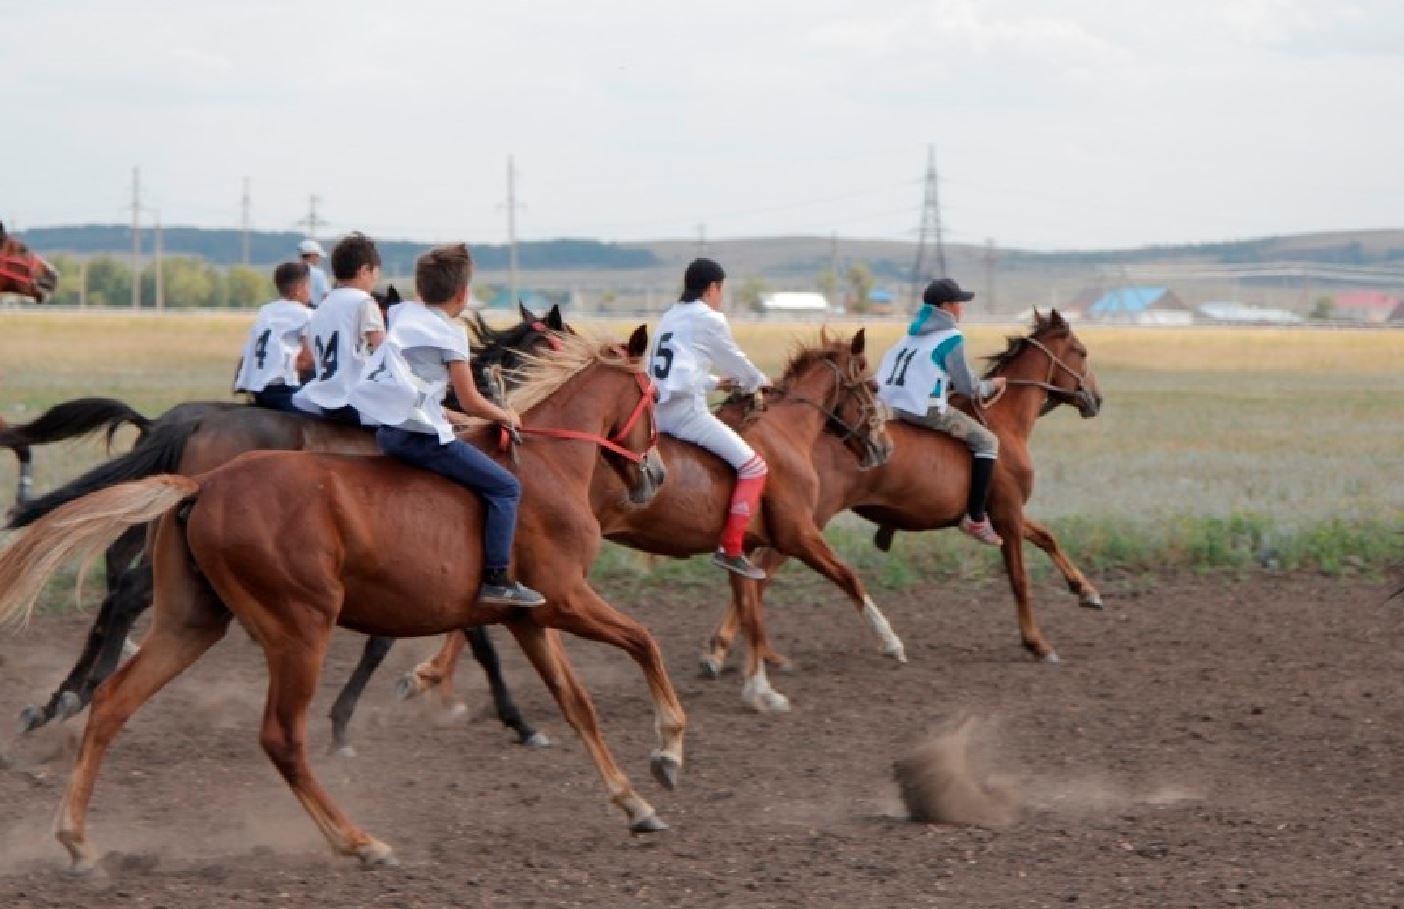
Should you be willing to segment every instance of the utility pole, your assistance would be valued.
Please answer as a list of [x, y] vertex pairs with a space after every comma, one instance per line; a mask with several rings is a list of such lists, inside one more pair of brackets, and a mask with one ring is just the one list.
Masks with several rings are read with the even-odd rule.
[[707, 250], [706, 227], [704, 223], [697, 224], [698, 244], [698, 257], [705, 256]]
[[324, 226], [327, 222], [318, 216], [318, 207], [321, 200], [318, 195], [312, 194], [309, 198], [309, 212], [307, 217], [297, 222], [298, 226], [307, 226], [307, 238], [317, 240], [319, 224]]
[[989, 313], [993, 314], [996, 310], [996, 264], [999, 258], [993, 238], [986, 238], [985, 252], [983, 257], [985, 268], [986, 308]]
[[837, 232], [833, 231], [831, 235], [830, 254], [830, 270], [832, 281], [832, 295], [839, 299], [829, 301], [830, 307], [836, 310], [840, 308], [843, 302], [842, 285], [842, 280], [839, 273]]
[[132, 246], [131, 263], [131, 306], [133, 310], [139, 309], [141, 296], [140, 291], [140, 213], [141, 209], [140, 194], [140, 172], [139, 167], [134, 167], [132, 180], [131, 223]]
[[939, 199], [939, 185], [934, 145], [928, 145], [928, 158], [924, 182], [924, 196], [918, 242], [918, 247], [911, 278], [911, 293], [913, 302], [919, 299], [925, 270], [928, 244], [933, 244], [935, 253], [936, 277], [946, 277], [947, 273]]
[[157, 312], [162, 312], [165, 306], [163, 272], [163, 234], [161, 220], [159, 211], [154, 211], [154, 264], [155, 304]]
[[509, 252], [509, 286], [512, 303], [518, 303], [518, 258], [515, 217], [517, 205], [515, 191], [515, 168], [513, 156], [509, 155], [507, 165], [507, 221]]
[[241, 226], [242, 264], [247, 268], [250, 264], [250, 208], [251, 204], [250, 193], [250, 179], [246, 175], [243, 179], [241, 205]]

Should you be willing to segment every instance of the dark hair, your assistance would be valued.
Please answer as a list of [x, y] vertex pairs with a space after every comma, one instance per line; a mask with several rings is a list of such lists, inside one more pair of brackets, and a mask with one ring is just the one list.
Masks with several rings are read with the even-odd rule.
[[684, 289], [681, 302], [692, 302], [698, 300], [711, 284], [725, 281], [726, 274], [720, 265], [713, 260], [706, 258], [698, 258], [689, 264], [684, 274]]
[[363, 266], [376, 267], [381, 266], [381, 258], [373, 240], [359, 232], [352, 232], [338, 241], [331, 254], [331, 264], [334, 277], [339, 281], [348, 281], [354, 279]]
[[305, 262], [299, 261], [288, 261], [280, 264], [274, 269], [273, 280], [276, 288], [283, 297], [287, 297], [297, 284], [309, 279], [310, 271], [309, 267]]
[[459, 243], [432, 248], [417, 259], [415, 269], [415, 282], [420, 299], [425, 303], [436, 304], [448, 302], [471, 281], [474, 266], [471, 253], [465, 244]]

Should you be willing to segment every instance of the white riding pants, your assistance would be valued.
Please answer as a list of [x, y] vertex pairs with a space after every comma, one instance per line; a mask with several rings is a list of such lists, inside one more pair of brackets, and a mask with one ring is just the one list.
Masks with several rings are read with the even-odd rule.
[[655, 417], [659, 430], [683, 441], [694, 443], [720, 457], [740, 473], [756, 456], [754, 450], [733, 430], [707, 410], [705, 398], [701, 396], [676, 395], [657, 407]]

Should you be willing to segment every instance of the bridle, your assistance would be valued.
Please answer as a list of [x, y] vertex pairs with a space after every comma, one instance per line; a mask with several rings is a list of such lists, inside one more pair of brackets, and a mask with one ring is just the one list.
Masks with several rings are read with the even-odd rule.
[[[1040, 388], [1051, 394], [1063, 397], [1090, 396], [1086, 389], [1087, 371], [1079, 373], [1062, 360], [1040, 341], [1031, 336], [1022, 339], [1022, 341], [1040, 350], [1048, 356], [1050, 363], [1047, 379], [1043, 381], [1028, 379], [1006, 378], [1006, 385], [1026, 385]], [[1059, 368], [1073, 378], [1076, 386], [1071, 391], [1052, 384], [1052, 380]]]
[[[832, 403], [821, 403], [797, 394], [786, 394], [787, 399], [813, 407], [826, 417], [828, 423], [836, 428], [834, 433], [845, 444], [856, 437], [870, 454], [878, 454], [876, 443], [863, 430], [874, 425], [879, 414], [876, 397], [871, 394], [865, 399], [862, 393], [867, 386], [867, 381], [859, 375], [846, 375], [838, 365], [828, 358], [822, 358], [821, 362], [833, 371], [835, 380]], [[855, 425], [850, 425], [837, 413], [849, 396], [857, 397], [861, 413]]]
[[[655, 392], [652, 381], [641, 371], [633, 375], [640, 391], [640, 398], [623, 427], [609, 437], [584, 431], [561, 428], [520, 426], [518, 431], [522, 434], [570, 440], [591, 442], [635, 464], [642, 463], [656, 446], [659, 433], [656, 421], [651, 419], [655, 405]], [[622, 444], [645, 413], [649, 414], [651, 423], [649, 443], [643, 453], [635, 452]], [[514, 441], [511, 430], [502, 425], [499, 429], [499, 445], [505, 452]]]
[[[0, 252], [0, 278], [7, 278], [13, 281], [26, 283], [38, 290], [39, 264], [42, 260], [38, 255], [30, 251], [22, 253], [7, 250]], [[6, 244], [8, 248], [13, 249], [12, 244]]]

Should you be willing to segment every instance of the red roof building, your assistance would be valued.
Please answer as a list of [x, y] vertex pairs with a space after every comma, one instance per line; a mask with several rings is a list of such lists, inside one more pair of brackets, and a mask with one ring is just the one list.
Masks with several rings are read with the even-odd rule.
[[1399, 298], [1381, 291], [1354, 291], [1337, 294], [1334, 299], [1333, 317], [1375, 323], [1385, 323], [1401, 303]]

